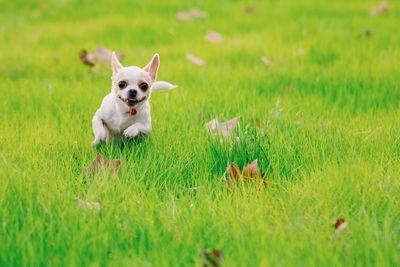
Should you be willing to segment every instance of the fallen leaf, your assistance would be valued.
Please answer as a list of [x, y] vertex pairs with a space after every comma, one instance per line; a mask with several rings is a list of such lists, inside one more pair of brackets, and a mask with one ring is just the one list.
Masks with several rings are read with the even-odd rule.
[[101, 208], [100, 202], [98, 201], [92, 202], [88, 202], [81, 200], [83, 199], [78, 199], [78, 207], [86, 208], [90, 210], [93, 210], [99, 212]]
[[248, 4], [250, 5], [246, 5], [245, 7], [245, 11], [247, 14], [251, 14], [255, 12], [256, 10], [256, 6], [254, 5]]
[[197, 193], [200, 189], [200, 187], [198, 186], [194, 187], [192, 187], [188, 189], [188, 192], [191, 193]]
[[195, 56], [191, 54], [187, 54], [186, 57], [187, 60], [192, 63], [196, 65], [197, 65], [201, 66], [205, 64], [204, 60], [199, 57]]
[[243, 170], [243, 175], [249, 177], [257, 177], [259, 175], [258, 166], [258, 161], [256, 158], [252, 163], [248, 164]]
[[260, 172], [258, 166], [258, 161], [257, 159], [252, 162], [244, 167], [243, 170], [239, 170], [241, 169], [235, 164], [234, 163], [232, 167], [228, 162], [227, 167], [227, 172], [229, 175], [229, 179], [226, 180], [226, 186], [229, 188], [235, 185], [236, 185], [239, 180], [242, 180], [246, 182], [255, 181], [262, 181], [263, 185], [266, 186], [268, 185], [268, 181], [265, 179], [266, 171], [260, 174]]
[[187, 11], [179, 11], [176, 16], [177, 19], [183, 21], [189, 21], [193, 19], [204, 19], [208, 17], [208, 13], [198, 9], [194, 8], [191, 9]]
[[347, 222], [344, 218], [341, 218], [337, 219], [333, 226], [335, 228], [335, 232], [338, 233], [342, 232], [347, 226]]
[[179, 11], [176, 16], [177, 19], [183, 21], [187, 21], [192, 20], [192, 18], [189, 12], [185, 11]]
[[367, 37], [370, 37], [372, 32], [370, 28], [366, 28], [364, 31], [364, 35]]
[[222, 254], [220, 250], [216, 249], [210, 249], [203, 251], [202, 255], [203, 259], [203, 266], [207, 267], [211, 266], [212, 267], [219, 267], [223, 265], [223, 263]]
[[[101, 47], [100, 46], [96, 48], [94, 52], [90, 53], [86, 50], [85, 49], [81, 50], [80, 54], [80, 58], [82, 63], [91, 67], [93, 67], [98, 64], [110, 64], [111, 60], [112, 51], [108, 50], [107, 48]], [[125, 55], [119, 52], [118, 52], [116, 53], [118, 60], [122, 60], [124, 56]]]
[[210, 120], [212, 121], [207, 122], [205, 126], [208, 131], [214, 136], [216, 136], [218, 133], [219, 122], [218, 119], [214, 118], [216, 119]]
[[239, 116], [232, 119], [221, 123], [216, 118], [205, 124], [206, 129], [215, 137], [221, 134], [225, 139], [229, 139], [232, 135], [233, 132], [238, 125], [239, 120]]
[[264, 56], [263, 57], [262, 55], [261, 60], [264, 64], [268, 66], [272, 64], [272, 63], [269, 59], [268, 57]]
[[219, 128], [221, 132], [225, 139], [229, 139], [234, 131], [238, 124], [238, 117], [236, 117], [232, 119], [221, 123], [219, 123]]
[[372, 16], [376, 16], [384, 14], [388, 12], [389, 7], [387, 1], [382, 1], [379, 5], [375, 6], [370, 9], [370, 15]]
[[365, 28], [364, 30], [356, 35], [358, 38], [362, 38], [364, 37], [368, 38], [371, 37], [372, 34], [372, 30], [369, 28]]
[[235, 164], [232, 166], [231, 167], [228, 163], [227, 167], [228, 173], [232, 181], [236, 183], [242, 175], [242, 172], [236, 164]]
[[93, 63], [89, 55], [88, 54], [87, 50], [83, 49], [84, 50], [81, 50], [79, 55], [82, 63], [91, 67], [95, 66], [94, 65], [94, 61]]
[[102, 168], [109, 168], [113, 169], [114, 173], [118, 174], [119, 170], [120, 170], [121, 162], [119, 159], [110, 160], [106, 160], [104, 156], [100, 154], [95, 158], [91, 164], [86, 167], [84, 172], [89, 175], [93, 175], [93, 176], [99, 172]]
[[205, 40], [206, 40], [213, 43], [221, 43], [223, 41], [223, 37], [220, 33], [213, 31], [208, 31], [205, 36]]
[[195, 8], [193, 8], [189, 10], [189, 12], [192, 17], [192, 18], [199, 19], [204, 19], [208, 17], [208, 13], [199, 9]]

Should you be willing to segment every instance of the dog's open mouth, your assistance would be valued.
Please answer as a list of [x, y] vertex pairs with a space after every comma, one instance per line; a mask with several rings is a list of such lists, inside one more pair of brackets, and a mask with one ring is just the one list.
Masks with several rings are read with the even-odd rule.
[[120, 96], [118, 96], [120, 100], [121, 100], [129, 106], [132, 107], [145, 100], [146, 100], [146, 96], [145, 96], [141, 99], [140, 100], [129, 98], [125, 98], [125, 99]]

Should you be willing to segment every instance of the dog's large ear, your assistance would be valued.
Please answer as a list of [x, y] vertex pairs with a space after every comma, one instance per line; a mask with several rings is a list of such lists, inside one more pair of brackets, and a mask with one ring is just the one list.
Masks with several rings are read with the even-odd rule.
[[122, 65], [120, 62], [117, 57], [115, 52], [112, 52], [111, 61], [111, 63], [113, 74], [117, 73], [118, 70], [124, 67]]
[[157, 80], [156, 79], [157, 73], [160, 63], [159, 55], [157, 54], [155, 54], [152, 58], [150, 62], [143, 68], [146, 72], [148, 72], [153, 81]]
[[162, 81], [157, 81], [153, 83], [151, 89], [152, 92], [158, 91], [169, 90], [177, 87], [177, 86], [172, 84], [168, 82]]

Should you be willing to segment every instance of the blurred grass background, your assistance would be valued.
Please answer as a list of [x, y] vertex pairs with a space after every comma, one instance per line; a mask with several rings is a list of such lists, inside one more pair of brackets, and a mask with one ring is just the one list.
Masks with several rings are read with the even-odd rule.
[[[369, 266], [398, 266], [400, 262], [399, 165], [400, 36], [398, 32], [400, 2], [389, 1], [388, 13], [370, 17], [370, 8], [381, 3], [374, 1], [176, 1], [10, 1], [0, 0], [0, 104], [2, 108], [0, 138], [0, 266], [58, 266], [202, 266], [202, 251], [209, 248], [220, 249], [225, 266], [321, 266], [346, 265]], [[161, 55], [159, 78], [180, 85], [177, 90], [152, 95], [153, 134], [142, 142], [104, 145], [97, 149], [91, 148], [91, 118], [110, 88], [110, 68], [106, 65], [94, 72], [81, 63], [78, 56], [81, 49], [94, 50], [97, 45], [125, 53], [123, 64], [144, 66], [156, 51]], [[268, 170], [269, 185], [265, 190], [254, 186], [240, 186], [232, 192], [226, 189], [222, 180], [227, 161], [242, 165], [259, 158], [262, 170]], [[215, 117], [224, 120], [240, 115], [240, 142], [221, 143], [211, 138], [204, 129], [204, 124]], [[82, 170], [99, 154], [123, 160], [119, 177], [106, 172], [88, 178]], [[197, 8], [208, 13], [208, 18], [182, 22], [176, 18], [178, 11]], [[345, 217], [349, 226], [337, 237], [331, 224], [339, 217]], [[203, 39], [210, 29], [224, 35], [223, 43], [213, 44]], [[77, 205], [77, 199], [101, 204], [101, 212], [83, 209]], [[205, 59], [205, 66], [195, 66], [185, 59], [187, 52]], [[266, 56], [273, 62], [266, 67], [260, 56]]]

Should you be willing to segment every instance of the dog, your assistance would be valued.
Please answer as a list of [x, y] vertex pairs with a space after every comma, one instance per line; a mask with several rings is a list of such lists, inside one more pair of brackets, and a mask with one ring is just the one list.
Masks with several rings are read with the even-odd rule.
[[146, 66], [142, 68], [135, 66], [124, 67], [120, 62], [114, 51], [111, 56], [112, 78], [112, 88], [110, 93], [105, 96], [100, 107], [96, 112], [92, 120], [92, 126], [94, 134], [94, 138], [92, 145], [96, 146], [102, 141], [110, 142], [113, 136], [117, 136], [122, 134], [126, 138], [134, 138], [140, 134], [149, 135], [152, 130], [150, 108], [150, 97], [152, 92], [172, 89], [176, 86], [164, 81], [156, 81], [158, 71], [160, 64], [160, 59], [158, 54], [154, 55], [151, 60]]

